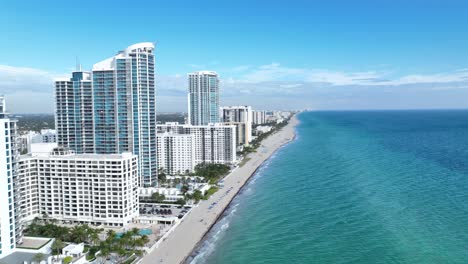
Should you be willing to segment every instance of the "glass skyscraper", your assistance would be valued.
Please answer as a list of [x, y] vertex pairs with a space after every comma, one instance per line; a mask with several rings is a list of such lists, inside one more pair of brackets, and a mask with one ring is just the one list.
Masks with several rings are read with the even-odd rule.
[[218, 73], [211, 71], [198, 71], [200, 72], [189, 73], [188, 105], [189, 116], [188, 120], [191, 125], [206, 125], [210, 123], [219, 123], [219, 84]]
[[58, 136], [58, 144], [73, 149], [77, 153], [88, 153], [109, 154], [127, 152], [132, 152], [139, 157], [140, 186], [147, 187], [157, 185], [156, 134], [155, 70], [154, 43], [139, 43], [130, 46], [115, 56], [95, 64], [91, 72], [78, 71], [72, 73], [72, 78], [68, 80], [57, 80], [55, 92], [56, 104], [56, 125]]

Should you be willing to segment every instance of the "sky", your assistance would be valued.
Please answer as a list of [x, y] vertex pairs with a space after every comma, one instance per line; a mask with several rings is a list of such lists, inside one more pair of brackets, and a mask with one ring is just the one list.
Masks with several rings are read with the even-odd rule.
[[71, 1], [6, 1], [0, 1], [0, 94], [6, 95], [10, 113], [52, 113], [54, 108], [53, 97], [53, 79], [68, 76], [75, 69], [77, 57], [84, 69], [91, 69], [93, 64], [113, 55], [131, 44], [149, 41], [156, 43], [157, 107], [159, 112], [186, 111], [187, 73], [199, 70], [211, 70], [219, 72], [221, 83], [221, 105], [251, 105], [256, 109], [311, 109], [324, 110], [468, 108], [468, 1], [443, 0], [356, 0], [262, 1], [258, 0], [214, 1]]

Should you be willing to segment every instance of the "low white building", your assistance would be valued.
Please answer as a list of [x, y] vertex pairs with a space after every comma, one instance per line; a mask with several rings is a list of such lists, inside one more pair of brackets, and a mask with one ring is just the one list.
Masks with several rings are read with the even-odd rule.
[[158, 168], [163, 170], [166, 173], [170, 175], [180, 174], [193, 172], [195, 165], [195, 144], [194, 135], [190, 134], [180, 134], [169, 132], [165, 132], [163, 133], [158, 133], [157, 138]]
[[31, 148], [31, 144], [40, 143], [57, 143], [57, 134], [56, 130], [52, 129], [43, 129], [38, 133], [34, 131], [30, 131], [20, 136], [20, 148], [25, 154], [26, 150], [28, 153], [32, 151]]
[[114, 154], [75, 154], [70, 150], [60, 147], [47, 154], [34, 153], [21, 156], [19, 160], [19, 171], [18, 176], [20, 180], [21, 204], [23, 216], [26, 220], [32, 220], [35, 216], [46, 216], [67, 223], [85, 223], [94, 225], [123, 226], [131, 222], [134, 217], [138, 216], [138, 157], [130, 153]]
[[161, 194], [165, 196], [165, 201], [168, 202], [174, 202], [180, 199], [183, 199], [184, 197], [183, 193], [177, 188], [162, 188], [152, 187], [148, 187], [146, 188], [140, 188], [139, 193], [140, 197], [144, 197], [148, 198], [152, 196], [153, 194], [157, 193]]
[[255, 131], [256, 135], [260, 135], [261, 134], [270, 132], [272, 129], [272, 127], [270, 126], [257, 126], [255, 129]]

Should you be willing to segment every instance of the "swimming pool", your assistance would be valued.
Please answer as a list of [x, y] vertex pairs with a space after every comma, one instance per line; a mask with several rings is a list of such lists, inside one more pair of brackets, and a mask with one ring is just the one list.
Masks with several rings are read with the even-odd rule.
[[[140, 229], [138, 232], [139, 235], [142, 236], [146, 235], [147, 236], [151, 235], [153, 233], [151, 229]], [[124, 233], [117, 233], [116, 236], [116, 238], [120, 238], [123, 234]]]
[[142, 235], [147, 235], [147, 236], [152, 234], [153, 233], [151, 229], [140, 229], [138, 233], [140, 234], [138, 235], [144, 236]]

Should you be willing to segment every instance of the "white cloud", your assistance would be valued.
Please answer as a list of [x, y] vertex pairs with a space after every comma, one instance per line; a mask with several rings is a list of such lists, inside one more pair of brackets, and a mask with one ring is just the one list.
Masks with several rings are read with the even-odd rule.
[[53, 80], [57, 75], [41, 70], [32, 68], [20, 67], [15, 67], [4, 65], [0, 65], [0, 86], [3, 92], [14, 92], [19, 89], [20, 90], [26, 90], [39, 91], [44, 90], [48, 86], [52, 87]]
[[[391, 78], [396, 72], [384, 70], [347, 72], [317, 69], [286, 67], [278, 63], [273, 63], [256, 67], [249, 65], [241, 65], [237, 67], [219, 69], [221, 77], [221, 102], [227, 104], [250, 104], [257, 108], [308, 108], [331, 109], [378, 108], [446, 107], [468, 107], [468, 101], [459, 99], [468, 97], [468, 69], [462, 69], [449, 72], [430, 74], [413, 74]], [[32, 68], [0, 65], [0, 94], [5, 94], [8, 98], [11, 112], [53, 112], [53, 81], [55, 77], [70, 76]], [[158, 111], [186, 111], [187, 79], [186, 74], [161, 75], [156, 74], [156, 82]]]
[[286, 67], [282, 66], [278, 63], [265, 64], [252, 69], [248, 72], [236, 79], [231, 79], [230, 82], [258, 83], [263, 82], [286, 81], [290, 82], [299, 81], [310, 83], [323, 83], [340, 86], [347, 85], [401, 85], [427, 83], [439, 83], [462, 82], [468, 81], [468, 69], [461, 69], [450, 72], [430, 74], [415, 74], [405, 75], [398, 78], [390, 78], [390, 71], [370, 71], [348, 72], [334, 71], [322, 69], [294, 68]]

